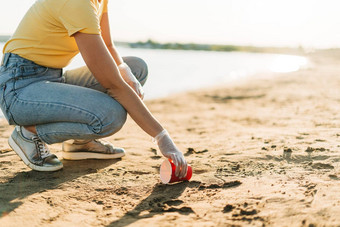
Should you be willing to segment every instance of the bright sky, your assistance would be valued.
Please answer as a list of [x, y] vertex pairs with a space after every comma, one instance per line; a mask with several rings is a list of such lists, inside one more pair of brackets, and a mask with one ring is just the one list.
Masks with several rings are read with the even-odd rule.
[[[137, 41], [151, 39], [162, 42], [186, 42], [232, 44], [244, 45], [283, 46], [298, 46], [327, 48], [332, 47], [340, 47], [340, 0], [334, 0], [170, 0], [110, 0], [109, 11], [111, 26], [111, 32], [114, 40], [125, 41]], [[0, 34], [12, 34], [24, 13], [35, 0], [1, 0], [0, 15]]]

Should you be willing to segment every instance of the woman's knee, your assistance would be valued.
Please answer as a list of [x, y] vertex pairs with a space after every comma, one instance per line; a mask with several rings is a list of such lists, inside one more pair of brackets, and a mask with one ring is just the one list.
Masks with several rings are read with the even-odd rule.
[[138, 57], [130, 56], [128, 57], [123, 57], [124, 62], [129, 66], [132, 72], [140, 83], [143, 85], [144, 85], [148, 77], [148, 67], [146, 62], [142, 59]]
[[106, 113], [104, 117], [102, 118], [101, 123], [101, 130], [96, 132], [96, 134], [99, 134], [104, 137], [112, 135], [119, 131], [122, 128], [126, 121], [127, 117], [127, 113], [125, 109], [119, 104], [119, 106], [117, 105]]
[[121, 113], [117, 113], [114, 115], [110, 125], [108, 127], [108, 131], [109, 135], [112, 135], [119, 131], [123, 126], [126, 122], [127, 117], [127, 113], [124, 108], [121, 109], [124, 109], [119, 112]]

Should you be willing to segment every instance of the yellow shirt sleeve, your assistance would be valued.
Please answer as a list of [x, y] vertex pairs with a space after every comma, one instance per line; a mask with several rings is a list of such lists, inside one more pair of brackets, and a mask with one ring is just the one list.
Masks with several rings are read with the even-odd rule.
[[103, 0], [103, 5], [104, 3], [103, 9], [103, 13], [107, 13], [108, 9], [108, 0]]
[[100, 34], [100, 19], [105, 11], [107, 11], [107, 0], [37, 0], [31, 7], [23, 18], [15, 32], [9, 41], [5, 45], [3, 49], [4, 54], [10, 52], [19, 55], [40, 65], [55, 68], [62, 68], [69, 64], [72, 58], [80, 52], [73, 36], [76, 32], [92, 34]]
[[59, 14], [59, 18], [62, 23], [67, 31], [69, 36], [71, 36], [77, 32], [80, 32], [90, 34], [100, 34], [101, 30], [100, 29], [100, 25], [98, 16], [97, 12], [97, 8], [95, 4], [95, 0], [88, 0], [84, 1], [74, 0], [68, 0], [61, 9]]

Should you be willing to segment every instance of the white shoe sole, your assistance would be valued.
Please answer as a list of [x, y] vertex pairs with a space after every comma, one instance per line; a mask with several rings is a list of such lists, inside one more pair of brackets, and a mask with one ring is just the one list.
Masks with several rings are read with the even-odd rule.
[[45, 172], [52, 171], [56, 171], [61, 169], [62, 167], [63, 169], [63, 165], [58, 166], [54, 166], [48, 167], [38, 166], [30, 162], [24, 153], [21, 149], [16, 143], [13, 139], [14, 138], [10, 137], [8, 142], [10, 146], [13, 150], [22, 160], [27, 166], [34, 170], [39, 171], [47, 171]]
[[95, 159], [116, 159], [125, 156], [125, 152], [123, 153], [109, 154], [105, 154], [90, 152], [63, 152], [62, 155], [63, 155], [63, 159], [68, 160], [76, 160]]

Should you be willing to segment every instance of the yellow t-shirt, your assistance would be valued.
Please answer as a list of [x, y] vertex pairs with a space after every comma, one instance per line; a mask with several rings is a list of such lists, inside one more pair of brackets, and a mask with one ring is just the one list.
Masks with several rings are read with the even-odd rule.
[[3, 49], [3, 53], [11, 52], [36, 63], [43, 66], [55, 68], [62, 68], [68, 65], [71, 60], [79, 51], [73, 35], [77, 32], [92, 34], [100, 34], [100, 22], [102, 14], [107, 12], [107, 0], [37, 0], [31, 7], [23, 18], [14, 34], [11, 38], [5, 45]]

